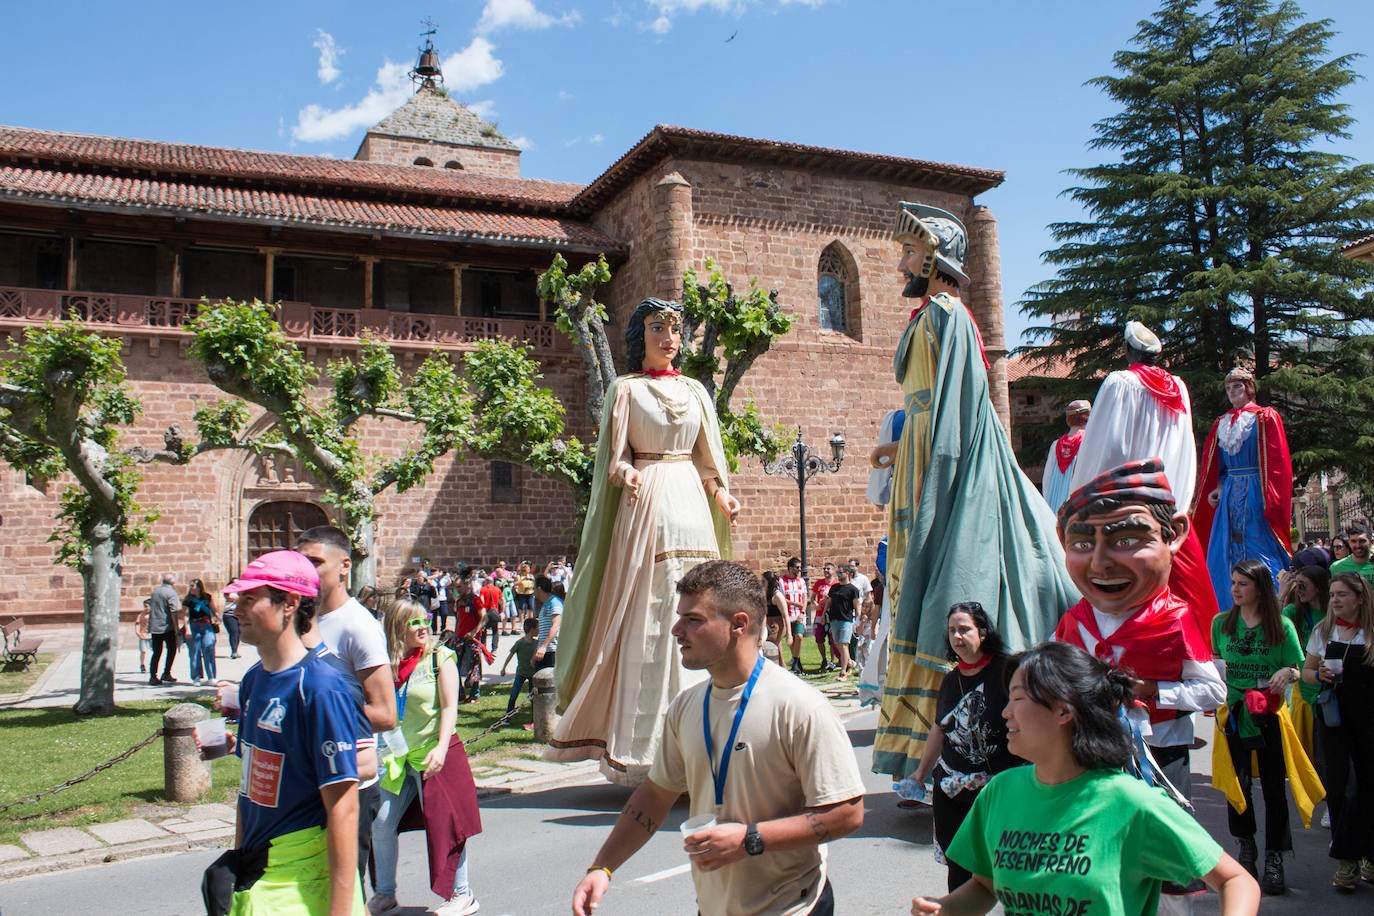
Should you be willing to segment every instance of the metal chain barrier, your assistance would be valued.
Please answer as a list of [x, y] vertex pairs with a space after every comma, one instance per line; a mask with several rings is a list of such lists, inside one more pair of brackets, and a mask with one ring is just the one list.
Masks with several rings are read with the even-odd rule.
[[0, 806], [0, 814], [19, 805], [29, 804], [83, 782], [123, 761], [162, 736], [163, 730], [159, 727], [150, 736], [114, 757], [97, 765], [88, 771], [41, 792], [26, 796]]
[[521, 702], [512, 710], [503, 716], [489, 727], [470, 739], [465, 739], [464, 746], [470, 746], [480, 741], [508, 723], [511, 719], [526, 708], [528, 704], [528, 700], [521, 700]]

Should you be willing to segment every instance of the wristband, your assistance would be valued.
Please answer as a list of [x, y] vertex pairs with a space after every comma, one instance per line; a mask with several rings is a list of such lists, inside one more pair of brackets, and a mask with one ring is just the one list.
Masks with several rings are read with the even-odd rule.
[[590, 874], [595, 871], [604, 871], [609, 882], [612, 878], [612, 871], [608, 867], [601, 865], [594, 865], [587, 868], [585, 873]]

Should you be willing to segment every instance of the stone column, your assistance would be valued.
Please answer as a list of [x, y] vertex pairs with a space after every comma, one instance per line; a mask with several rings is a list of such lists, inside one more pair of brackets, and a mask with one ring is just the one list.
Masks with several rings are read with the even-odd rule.
[[988, 371], [990, 394], [994, 409], [1006, 429], [1010, 432], [1011, 424], [1006, 366], [1007, 358], [997, 221], [986, 206], [976, 205], [970, 209], [967, 221], [969, 236], [969, 254], [966, 270], [971, 279], [966, 301], [980, 330], [987, 358], [991, 365]]
[[168, 801], [185, 802], [197, 801], [211, 786], [211, 770], [209, 764], [200, 757], [195, 738], [195, 723], [210, 719], [210, 713], [202, 706], [192, 703], [180, 703], [167, 710], [163, 717], [164, 757], [164, 795]]
[[[653, 265], [653, 296], [674, 301], [680, 297], [683, 272], [690, 266], [693, 241], [693, 209], [690, 184], [677, 172], [671, 172], [653, 187], [654, 236]], [[637, 299], [641, 293], [631, 291], [631, 297]]]

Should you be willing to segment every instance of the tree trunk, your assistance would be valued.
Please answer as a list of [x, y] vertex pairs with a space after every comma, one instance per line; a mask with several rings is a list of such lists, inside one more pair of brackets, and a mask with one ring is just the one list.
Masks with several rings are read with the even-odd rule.
[[353, 523], [353, 529], [350, 533], [355, 547], [351, 553], [352, 565], [352, 592], [355, 596], [364, 586], [376, 587], [375, 521], [371, 516]]
[[84, 593], [84, 625], [80, 696], [72, 711], [79, 715], [110, 715], [115, 711], [114, 680], [119, 621], [119, 608], [122, 580], [122, 550], [111, 535], [116, 525], [101, 521], [94, 526], [91, 549], [82, 570]]

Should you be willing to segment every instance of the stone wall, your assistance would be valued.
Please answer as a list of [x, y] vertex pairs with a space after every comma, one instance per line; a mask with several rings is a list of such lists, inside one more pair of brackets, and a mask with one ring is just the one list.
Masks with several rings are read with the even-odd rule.
[[513, 178], [520, 178], [520, 151], [463, 146], [415, 138], [401, 138], [369, 134], [361, 144], [355, 159], [397, 165], [413, 165], [418, 157], [430, 160], [435, 168], [444, 168], [448, 162], [457, 162], [464, 171], [476, 174]]

